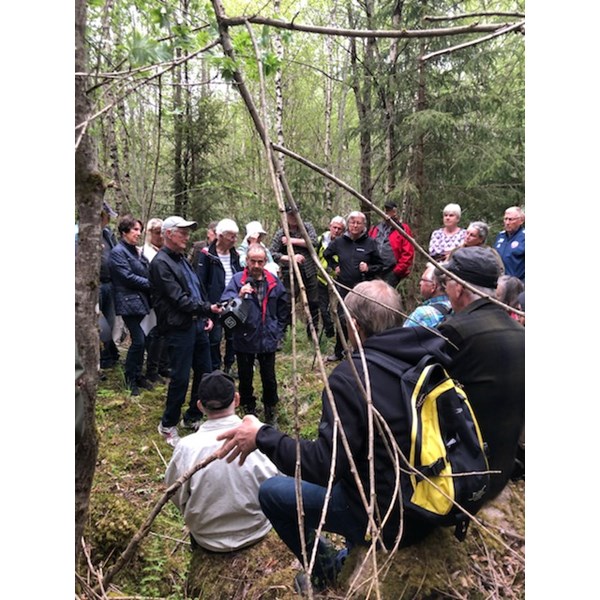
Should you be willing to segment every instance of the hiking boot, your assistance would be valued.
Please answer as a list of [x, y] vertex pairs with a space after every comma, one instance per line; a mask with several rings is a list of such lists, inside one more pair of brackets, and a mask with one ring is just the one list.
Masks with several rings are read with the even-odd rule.
[[126, 385], [129, 390], [130, 395], [133, 396], [139, 396], [140, 394], [139, 386], [137, 382], [135, 381], [127, 380], [126, 378]]
[[161, 384], [161, 385], [166, 383], [165, 379], [160, 375], [157, 373], [155, 374], [147, 375], [146, 377], [147, 381], [148, 381], [153, 384]]
[[161, 421], [159, 422], [158, 431], [161, 435], [167, 444], [174, 448], [176, 447], [180, 440], [179, 434], [176, 426], [168, 427], [163, 426]]
[[154, 389], [154, 385], [150, 380], [143, 376], [140, 376], [137, 381], [137, 385], [141, 388], [148, 390], [152, 390]]

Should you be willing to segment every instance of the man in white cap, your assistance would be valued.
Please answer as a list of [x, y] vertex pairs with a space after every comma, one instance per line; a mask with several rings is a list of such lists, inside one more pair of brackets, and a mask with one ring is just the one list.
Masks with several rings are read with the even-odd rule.
[[220, 313], [222, 309], [216, 304], [211, 304], [202, 296], [200, 284], [196, 274], [186, 259], [185, 254], [191, 232], [197, 228], [197, 223], [178, 216], [172, 216], [163, 221], [162, 230], [164, 244], [150, 264], [150, 276], [153, 304], [156, 313], [158, 330], [167, 336], [171, 377], [168, 388], [165, 409], [158, 430], [168, 444], [175, 448], [180, 439], [177, 428], [189, 385], [190, 370], [195, 371], [190, 404], [184, 415], [184, 426], [197, 430], [203, 415], [197, 405], [197, 388], [202, 374], [212, 371], [208, 333], [213, 325], [210, 315]]
[[240, 265], [245, 268], [246, 264], [246, 256], [249, 245], [257, 243], [264, 247], [267, 252], [267, 262], [265, 268], [275, 275], [279, 277], [279, 265], [275, 262], [271, 253], [265, 244], [267, 233], [264, 229], [259, 221], [252, 221], [246, 224], [246, 235], [239, 247], [237, 249], [240, 259]]
[[[238, 253], [235, 247], [239, 230], [237, 224], [232, 219], [226, 218], [219, 221], [215, 228], [216, 238], [206, 247], [202, 249], [198, 256], [198, 263], [196, 271], [201, 284], [206, 291], [210, 303], [218, 303], [225, 288], [234, 274], [242, 270]], [[221, 368], [221, 343], [223, 335], [223, 327], [217, 319], [209, 335], [212, 366], [213, 370]], [[232, 346], [231, 335], [226, 334], [225, 353], [223, 360], [223, 369], [229, 374], [235, 361], [235, 353]]]

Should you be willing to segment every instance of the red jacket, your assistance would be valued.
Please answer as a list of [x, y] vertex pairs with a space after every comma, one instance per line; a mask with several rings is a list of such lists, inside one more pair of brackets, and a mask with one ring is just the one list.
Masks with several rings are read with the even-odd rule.
[[[403, 236], [395, 229], [391, 229], [389, 237], [390, 245], [394, 253], [396, 260], [396, 264], [393, 270], [394, 274], [403, 279], [407, 277], [410, 273], [413, 265], [415, 253], [414, 246]], [[369, 236], [373, 238], [377, 237], [378, 228], [381, 226], [381, 223], [372, 227], [369, 232]], [[409, 236], [414, 237], [410, 228], [406, 223], [402, 223], [402, 227]]]

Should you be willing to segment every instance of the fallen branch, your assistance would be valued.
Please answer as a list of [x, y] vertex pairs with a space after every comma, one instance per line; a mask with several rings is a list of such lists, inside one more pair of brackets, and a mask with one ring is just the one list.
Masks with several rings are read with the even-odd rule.
[[148, 517], [142, 526], [133, 537], [126, 548], [117, 560], [115, 564], [109, 569], [104, 577], [100, 579], [98, 589], [103, 590], [109, 585], [119, 571], [127, 564], [134, 554], [143, 538], [148, 534], [154, 521], [164, 506], [172, 496], [176, 493], [178, 489], [198, 471], [219, 458], [216, 452], [199, 462], [186, 472], [165, 491], [163, 495], [156, 504]]

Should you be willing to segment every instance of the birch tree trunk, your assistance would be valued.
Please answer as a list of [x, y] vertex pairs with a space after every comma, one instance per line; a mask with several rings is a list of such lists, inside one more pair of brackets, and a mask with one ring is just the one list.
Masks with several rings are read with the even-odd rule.
[[[97, 156], [95, 144], [87, 132], [85, 124], [90, 114], [90, 102], [86, 94], [87, 76], [79, 75], [75, 82], [75, 185], [76, 207], [79, 220], [79, 240], [75, 266], [75, 319], [76, 341], [84, 371], [81, 386], [83, 397], [84, 424], [82, 437], [75, 451], [75, 560], [77, 565], [81, 540], [88, 511], [90, 493], [95, 469], [98, 447], [95, 419], [95, 407], [99, 352], [98, 321], [95, 310], [98, 301], [99, 283], [101, 222], [100, 215], [105, 186], [97, 167]], [[75, 67], [77, 73], [87, 73], [87, 58], [85, 44], [86, 14], [86, 0], [75, 0]]]

